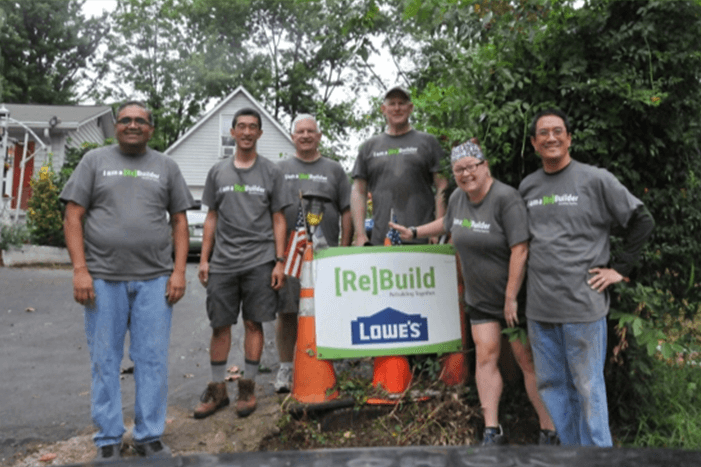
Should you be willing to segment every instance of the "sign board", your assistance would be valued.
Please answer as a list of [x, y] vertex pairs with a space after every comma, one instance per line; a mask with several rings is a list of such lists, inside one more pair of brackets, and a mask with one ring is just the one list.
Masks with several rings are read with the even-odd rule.
[[317, 354], [319, 359], [334, 359], [373, 356], [456, 352], [462, 348], [462, 342], [455, 253], [452, 245], [408, 245], [410, 246], [329, 248], [315, 253], [315, 303]]

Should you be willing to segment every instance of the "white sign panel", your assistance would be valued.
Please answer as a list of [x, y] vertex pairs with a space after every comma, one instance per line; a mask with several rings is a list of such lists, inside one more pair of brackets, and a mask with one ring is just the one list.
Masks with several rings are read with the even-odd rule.
[[409, 246], [377, 247], [329, 248], [316, 254], [315, 306], [317, 351], [319, 359], [352, 358], [371, 356], [454, 352], [461, 350], [462, 344], [455, 253], [451, 245], [413, 245]]

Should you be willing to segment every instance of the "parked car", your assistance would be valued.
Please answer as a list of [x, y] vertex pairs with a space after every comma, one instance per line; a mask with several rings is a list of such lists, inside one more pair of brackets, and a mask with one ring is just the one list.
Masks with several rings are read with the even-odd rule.
[[194, 209], [192, 210], [187, 210], [186, 213], [189, 231], [189, 255], [199, 255], [201, 251], [203, 234], [204, 223], [207, 212], [199, 209]]

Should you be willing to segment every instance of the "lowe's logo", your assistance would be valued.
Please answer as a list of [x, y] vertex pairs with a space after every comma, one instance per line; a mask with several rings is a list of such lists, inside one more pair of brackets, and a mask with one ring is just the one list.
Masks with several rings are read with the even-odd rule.
[[427, 319], [422, 317], [418, 314], [410, 315], [388, 307], [369, 317], [359, 318], [351, 322], [352, 345], [365, 344], [377, 344], [428, 341], [428, 330]]

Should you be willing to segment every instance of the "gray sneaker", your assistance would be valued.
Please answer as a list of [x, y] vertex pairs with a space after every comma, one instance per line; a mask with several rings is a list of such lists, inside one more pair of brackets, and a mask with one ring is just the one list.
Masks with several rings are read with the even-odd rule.
[[503, 445], [507, 444], [507, 440], [501, 425], [497, 427], [485, 427], [482, 441], [481, 446], [494, 446]]
[[97, 454], [95, 458], [95, 462], [105, 462], [115, 460], [119, 460], [121, 457], [121, 443], [109, 445], [98, 447]]
[[171, 449], [160, 440], [156, 440], [146, 443], [135, 443], [134, 447], [136, 451], [139, 455], [144, 456], [150, 458], [168, 458], [172, 457]]
[[280, 366], [274, 384], [274, 388], [277, 393], [287, 393], [291, 391], [292, 381], [292, 367], [288, 367]]

